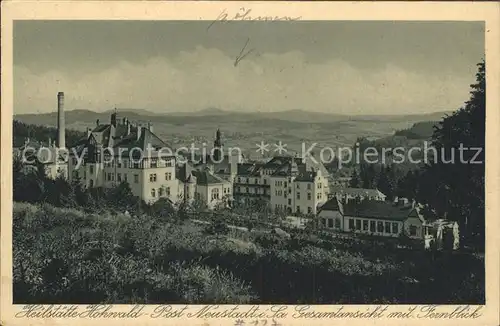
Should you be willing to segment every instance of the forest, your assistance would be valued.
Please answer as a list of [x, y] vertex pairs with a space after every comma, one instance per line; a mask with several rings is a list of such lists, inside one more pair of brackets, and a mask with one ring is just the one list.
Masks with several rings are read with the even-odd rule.
[[[470, 99], [466, 102], [464, 106], [434, 125], [430, 143], [437, 151], [438, 155], [428, 162], [420, 164], [394, 164], [380, 165], [363, 162], [353, 169], [351, 187], [377, 188], [390, 198], [397, 196], [403, 196], [425, 205], [433, 215], [447, 218], [459, 222], [463, 239], [467, 244], [484, 251], [485, 221], [485, 120], [486, 103], [485, 96], [486, 92], [485, 65], [484, 61], [479, 63], [475, 83], [471, 85]], [[461, 146], [466, 149], [461, 155], [459, 150]], [[361, 146], [366, 147], [370, 144], [362, 143]]]

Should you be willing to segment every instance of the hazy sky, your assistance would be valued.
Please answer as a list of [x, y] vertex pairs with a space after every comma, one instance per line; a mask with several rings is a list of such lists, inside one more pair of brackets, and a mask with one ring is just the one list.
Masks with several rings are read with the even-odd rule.
[[[207, 30], [209, 22], [135, 21], [21, 21], [14, 24], [14, 113], [55, 111], [57, 91], [65, 91], [67, 109], [87, 109], [102, 111], [114, 108], [140, 108], [158, 112], [191, 111], [214, 107], [227, 110], [250, 111], [276, 111], [294, 109], [350, 114], [375, 114], [420, 113], [458, 109], [468, 97], [469, 85], [473, 83], [477, 63], [484, 57], [484, 24], [479, 22], [356, 22], [352, 21], [292, 22], [285, 23], [243, 22], [217, 23]], [[246, 51], [254, 49], [235, 66], [235, 60], [247, 41]]]

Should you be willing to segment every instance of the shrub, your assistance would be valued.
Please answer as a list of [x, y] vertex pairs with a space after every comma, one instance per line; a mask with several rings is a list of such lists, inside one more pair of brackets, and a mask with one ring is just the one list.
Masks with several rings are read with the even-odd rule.
[[303, 233], [294, 233], [290, 241], [271, 233], [255, 232], [254, 243], [223, 237], [207, 237], [203, 228], [188, 222], [184, 224], [166, 221], [144, 214], [132, 217], [124, 214], [90, 214], [75, 210], [50, 206], [15, 203], [13, 221], [14, 303], [97, 303], [102, 302], [125, 303], [248, 303], [253, 302], [272, 303], [437, 303], [442, 302], [467, 303], [484, 303], [484, 259], [468, 254], [440, 252], [436, 253], [385, 246], [379, 240], [339, 238]]

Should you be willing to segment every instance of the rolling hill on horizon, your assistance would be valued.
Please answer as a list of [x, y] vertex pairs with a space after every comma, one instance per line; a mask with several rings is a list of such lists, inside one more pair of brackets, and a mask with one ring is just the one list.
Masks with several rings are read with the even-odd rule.
[[[299, 110], [294, 110], [267, 112], [246, 112], [228, 111], [215, 108], [210, 108], [192, 112], [176, 112], [158, 113], [142, 109], [117, 109], [118, 117], [126, 116], [131, 121], [142, 123], [148, 122], [159, 123], [171, 123], [177, 125], [207, 121], [217, 121], [223, 123], [266, 120], [277, 120], [302, 123], [328, 123], [348, 121], [352, 122], [359, 121], [368, 122], [366, 121], [402, 122], [406, 121], [410, 125], [417, 122], [424, 121], [433, 121], [440, 120], [447, 114], [453, 111], [445, 111], [430, 113], [419, 114], [367, 115], [347, 115]], [[90, 110], [79, 109], [75, 110], [65, 110], [66, 123], [71, 125], [76, 124], [94, 124], [98, 118], [103, 123], [109, 121], [111, 113], [115, 110], [109, 110], [102, 112], [98, 112]], [[13, 117], [16, 120], [32, 124], [55, 125], [57, 120], [57, 111], [38, 114], [39, 113], [18, 114]]]
[[[224, 140], [224, 146], [241, 148], [247, 156], [256, 156], [256, 145], [262, 141], [272, 144], [282, 142], [287, 145], [288, 153], [300, 153], [306, 147], [315, 146], [315, 151], [319, 151], [326, 147], [351, 147], [360, 136], [369, 139], [386, 139], [391, 142], [402, 137], [395, 137], [395, 133], [411, 128], [416, 123], [427, 121], [439, 121], [446, 114], [442, 112], [425, 114], [399, 115], [375, 115], [352, 116], [304, 111], [300, 110], [277, 112], [246, 113], [225, 111], [218, 109], [208, 109], [188, 114], [181, 113], [157, 114], [144, 110], [121, 109], [117, 111], [119, 119], [127, 116], [129, 121], [144, 124], [151, 121], [155, 132], [160, 138], [178, 147], [195, 143], [201, 147], [203, 143], [210, 145], [213, 141], [216, 129], [221, 128]], [[95, 128], [97, 119], [101, 125], [110, 122], [110, 116], [113, 111], [97, 112], [86, 110], [71, 110], [66, 112], [65, 117], [67, 130], [84, 131], [88, 128]], [[52, 113], [15, 115], [14, 119], [27, 124], [40, 125], [55, 127], [57, 123], [57, 112]], [[272, 147], [268, 154], [273, 154], [274, 147]]]

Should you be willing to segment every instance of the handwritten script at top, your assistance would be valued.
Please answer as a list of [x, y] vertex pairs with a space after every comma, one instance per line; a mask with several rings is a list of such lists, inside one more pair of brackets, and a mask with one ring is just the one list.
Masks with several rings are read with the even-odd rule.
[[237, 13], [231, 14], [224, 9], [212, 23], [207, 27], [207, 32], [216, 22], [222, 23], [226, 23], [232, 21], [294, 21], [301, 20], [302, 16], [293, 17], [289, 16], [271, 16], [267, 15], [263, 16], [259, 15], [252, 15], [252, 9], [248, 9], [242, 6]]

